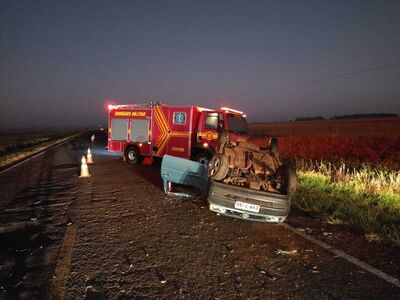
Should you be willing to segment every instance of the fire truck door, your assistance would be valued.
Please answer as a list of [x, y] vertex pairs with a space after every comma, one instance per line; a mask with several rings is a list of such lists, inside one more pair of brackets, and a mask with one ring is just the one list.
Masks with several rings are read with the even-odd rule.
[[223, 127], [223, 115], [216, 112], [208, 112], [206, 115], [205, 119], [204, 128], [202, 132], [202, 140], [208, 142], [215, 141], [218, 137], [218, 130], [222, 129]]
[[179, 107], [175, 108], [171, 108], [169, 113], [170, 127], [170, 135], [168, 143], [167, 150], [166, 154], [172, 155], [178, 157], [186, 158], [190, 158], [190, 143], [191, 139], [190, 132], [190, 107]]

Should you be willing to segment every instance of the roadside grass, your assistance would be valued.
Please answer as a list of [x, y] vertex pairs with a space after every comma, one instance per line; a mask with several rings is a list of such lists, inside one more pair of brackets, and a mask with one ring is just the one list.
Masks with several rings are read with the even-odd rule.
[[0, 169], [5, 168], [21, 160], [38, 153], [58, 143], [65, 141], [70, 138], [79, 134], [79, 133], [60, 134], [47, 136], [38, 137], [35, 133], [34, 137], [29, 135], [29, 134], [21, 138], [19, 135], [15, 137], [11, 136], [2, 137], [0, 143]]
[[299, 160], [296, 164], [299, 183], [298, 189], [293, 198], [293, 206], [308, 212], [316, 213], [325, 218], [349, 224], [362, 229], [366, 232], [366, 237], [378, 235], [382, 239], [390, 241], [400, 246], [400, 173], [392, 170], [375, 169], [366, 165], [358, 169], [350, 169], [343, 163], [338, 166], [322, 162], [307, 162]]
[[37, 145], [41, 143], [49, 141], [52, 138], [49, 136], [42, 136], [39, 134], [29, 134], [24, 136], [20, 134], [18, 135], [8, 135], [0, 137], [0, 156], [8, 154]]

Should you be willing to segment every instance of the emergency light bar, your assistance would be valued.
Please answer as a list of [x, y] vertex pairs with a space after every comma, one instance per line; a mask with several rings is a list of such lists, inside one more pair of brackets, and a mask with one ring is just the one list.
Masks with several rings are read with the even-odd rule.
[[199, 112], [206, 111], [212, 111], [212, 109], [205, 108], [201, 107], [197, 107], [197, 108]]
[[225, 112], [231, 112], [238, 113], [243, 115], [243, 112], [238, 110], [233, 109], [226, 107], [221, 107], [221, 110], [225, 110]]
[[137, 109], [144, 108], [149, 108], [153, 106], [154, 105], [160, 105], [162, 104], [158, 102], [155, 104], [151, 103], [147, 104], [127, 104], [117, 105], [109, 104], [108, 106], [108, 110], [119, 109], [130, 109], [139, 108]]

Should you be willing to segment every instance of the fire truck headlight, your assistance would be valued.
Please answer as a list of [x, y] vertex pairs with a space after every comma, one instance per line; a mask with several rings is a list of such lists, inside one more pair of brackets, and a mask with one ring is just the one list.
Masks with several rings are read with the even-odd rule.
[[139, 147], [142, 147], [144, 145], [141, 143], [139, 143]]
[[203, 143], [203, 147], [206, 148], [208, 147], [208, 143]]

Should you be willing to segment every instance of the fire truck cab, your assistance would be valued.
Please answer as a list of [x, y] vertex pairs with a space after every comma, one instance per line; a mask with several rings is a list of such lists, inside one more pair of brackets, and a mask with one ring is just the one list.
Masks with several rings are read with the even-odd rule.
[[109, 105], [108, 136], [108, 151], [122, 153], [125, 161], [131, 164], [139, 163], [144, 157], [161, 157], [166, 154], [174, 156], [193, 160], [204, 163], [208, 163], [217, 146], [219, 134], [222, 130], [227, 130], [232, 141], [243, 141], [247, 139], [248, 131], [247, 123], [243, 112], [225, 107], [215, 110], [194, 106], [178, 106], [148, 103], [150, 104], [143, 104]]

